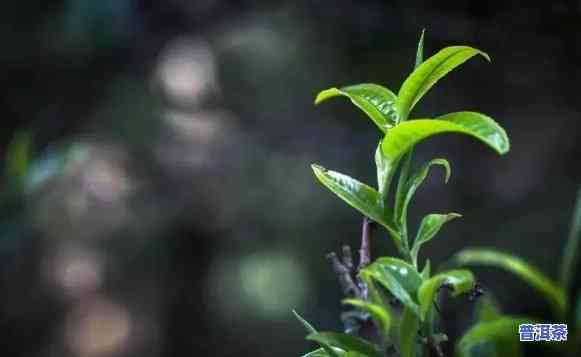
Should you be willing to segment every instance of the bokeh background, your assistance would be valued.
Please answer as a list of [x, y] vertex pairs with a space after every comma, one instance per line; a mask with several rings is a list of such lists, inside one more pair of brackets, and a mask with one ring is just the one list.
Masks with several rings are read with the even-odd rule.
[[[341, 293], [324, 255], [344, 244], [357, 245], [362, 217], [316, 183], [308, 166], [314, 162], [374, 183], [373, 152], [379, 137], [374, 125], [344, 99], [313, 106], [315, 93], [328, 87], [375, 81], [395, 90], [413, 67], [416, 42], [422, 28], [426, 28], [426, 56], [450, 44], [469, 44], [489, 52], [492, 64], [476, 58], [448, 76], [426, 98], [415, 114], [429, 116], [462, 109], [486, 112], [508, 129], [513, 149], [503, 158], [470, 139], [452, 135], [432, 139], [417, 148], [416, 163], [440, 156], [449, 158], [453, 168], [452, 180], [445, 186], [440, 173], [432, 173], [413, 203], [413, 223], [427, 212], [460, 211], [465, 217], [447, 226], [423, 251], [439, 266], [463, 246], [488, 246], [516, 253], [555, 275], [580, 179], [581, 127], [578, 84], [581, 80], [581, 1], [557, 0], [534, 6], [516, 1], [256, 1], [182, 0], [160, 1], [114, 0], [23, 0], [3, 3], [0, 13], [1, 154], [7, 170], [3, 177], [0, 210], [0, 354], [8, 356], [150, 357], [159, 356], [297, 356], [313, 347], [303, 340], [304, 332], [290, 311], [294, 308], [321, 329], [340, 329]], [[476, 270], [485, 290], [494, 291], [507, 313], [547, 314], [545, 303], [520, 280], [490, 269]], [[443, 322], [453, 338], [470, 323], [472, 305], [464, 300], [444, 306], [449, 316]], [[385, 236], [374, 236], [373, 254], [393, 253]], [[33, 160], [27, 169], [25, 152], [30, 136]]]

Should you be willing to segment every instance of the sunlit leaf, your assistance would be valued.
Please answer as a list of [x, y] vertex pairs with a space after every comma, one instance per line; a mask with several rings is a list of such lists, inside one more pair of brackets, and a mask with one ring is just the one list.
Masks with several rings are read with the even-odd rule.
[[388, 173], [395, 171], [398, 163], [402, 156], [407, 152], [415, 145], [421, 141], [431, 136], [444, 133], [460, 133], [475, 137], [495, 150], [500, 154], [506, 153], [509, 149], [509, 141], [504, 130], [493, 120], [485, 115], [473, 112], [458, 112], [445, 115], [436, 119], [419, 119], [402, 122], [387, 133], [382, 141], [381, 146], [384, 161], [383, 166]]
[[418, 68], [422, 63], [423, 62], [423, 58], [424, 42], [425, 29], [423, 29], [417, 46], [416, 57], [415, 65], [414, 69]]
[[417, 303], [416, 294], [419, 287], [422, 282], [422, 278], [413, 267], [413, 266], [400, 259], [389, 257], [384, 257], [376, 260], [375, 262], [363, 269], [363, 273], [367, 274], [377, 281], [406, 306], [419, 315], [419, 307]]
[[[508, 152], [510, 148], [510, 141], [505, 131], [493, 118], [481, 113], [469, 111], [462, 111], [445, 114], [435, 118], [437, 120], [453, 123], [463, 128], [457, 131], [477, 138], [482, 141], [499, 154], [504, 154]], [[456, 131], [454, 128], [452, 131]]]
[[581, 240], [581, 188], [579, 188], [570, 227], [568, 239], [564, 251], [562, 265], [561, 263], [560, 280], [561, 286], [563, 286], [566, 293], [570, 293], [571, 283], [572, 279], [578, 265], [577, 258], [578, 257], [579, 243]]
[[327, 332], [322, 332], [318, 333], [314, 333], [307, 336], [307, 340], [323, 343], [348, 351], [352, 351], [360, 353], [370, 357], [381, 357], [381, 355], [374, 345], [364, 339], [354, 336], [341, 333]]
[[508, 254], [492, 250], [482, 249], [466, 249], [457, 254], [455, 257], [456, 262], [463, 265], [477, 265], [492, 266], [507, 270], [518, 276], [543, 295], [551, 305], [558, 316], [562, 317], [566, 311], [567, 303], [566, 292], [552, 280], [536, 268], [518, 257]]
[[531, 323], [533, 320], [522, 317], [514, 317], [506, 316], [498, 319], [478, 323], [468, 330], [462, 337], [456, 345], [456, 356], [461, 357], [488, 356], [505, 357], [522, 356], [522, 344], [519, 340], [519, 333], [518, 328], [519, 324], [527, 323]]
[[435, 83], [449, 72], [466, 61], [474, 56], [479, 54], [490, 61], [489, 55], [477, 49], [466, 46], [453, 46], [445, 48], [426, 60], [411, 73], [404, 82], [399, 91], [397, 105], [404, 121], [415, 105]]
[[485, 115], [473, 112], [458, 112], [448, 114], [435, 119], [417, 119], [401, 123], [386, 134], [382, 142], [382, 151], [387, 162], [385, 167], [394, 167], [397, 162], [412, 146], [425, 139], [431, 136], [444, 133], [461, 133], [472, 136], [480, 140], [495, 150], [500, 154], [506, 153], [509, 149], [509, 141], [504, 130], [493, 120]]
[[359, 299], [346, 299], [342, 301], [345, 304], [349, 304], [369, 313], [379, 328], [383, 336], [385, 337], [389, 334], [389, 330], [391, 325], [391, 318], [389, 313], [383, 306], [378, 304], [372, 303]]
[[451, 172], [450, 164], [446, 159], [438, 158], [430, 161], [421, 166], [417, 172], [407, 180], [404, 190], [404, 194], [400, 195], [396, 204], [395, 221], [402, 225], [407, 221], [407, 213], [409, 205], [416, 191], [423, 182], [427, 176], [432, 165], [441, 165], [445, 170], [445, 182], [448, 182]]
[[384, 204], [380, 194], [374, 189], [346, 175], [333, 171], [329, 170], [317, 165], [312, 165], [312, 168], [319, 181], [334, 193], [354, 208], [372, 220], [380, 224], [386, 228], [397, 244], [400, 241], [398, 232], [393, 227], [389, 219], [391, 216]]
[[[292, 311], [295, 316], [299, 321], [305, 328], [306, 329], [308, 334], [318, 333], [318, 332], [312, 325], [296, 312], [296, 310], [292, 310]], [[333, 357], [338, 357], [341, 355], [329, 344], [324, 342], [320, 342], [321, 348], [325, 353], [324, 356]], [[318, 349], [317, 351], [311, 352], [313, 353], [319, 351]]]
[[341, 88], [331, 88], [320, 92], [315, 99], [315, 105], [329, 98], [337, 96], [344, 96], [349, 98], [351, 102], [361, 109], [379, 128], [384, 133], [399, 122], [399, 116], [395, 105], [396, 99], [396, 95], [388, 89], [382, 86], [375, 84], [366, 83], [348, 86]]
[[472, 291], [474, 287], [474, 278], [472, 272], [465, 270], [453, 270], [444, 273], [440, 273], [423, 282], [419, 288], [418, 295], [418, 299], [420, 304], [421, 314], [421, 319], [424, 320], [431, 311], [436, 294], [442, 285], [445, 284], [450, 288], [453, 296]]
[[417, 260], [419, 251], [422, 245], [427, 242], [431, 240], [440, 230], [444, 224], [456, 218], [461, 217], [461, 215], [456, 213], [450, 213], [448, 214], [430, 214], [426, 216], [422, 220], [413, 245], [411, 250], [412, 262], [417, 266]]
[[399, 339], [400, 353], [401, 357], [416, 357], [417, 338], [419, 327], [419, 319], [416, 313], [407, 307], [404, 310], [400, 323], [399, 335]]

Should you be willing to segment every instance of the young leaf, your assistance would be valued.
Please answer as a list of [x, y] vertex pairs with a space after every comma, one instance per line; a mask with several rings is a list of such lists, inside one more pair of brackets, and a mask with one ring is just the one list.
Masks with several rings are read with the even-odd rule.
[[428, 316], [432, 308], [434, 299], [436, 294], [444, 283], [445, 284], [452, 289], [452, 295], [455, 296], [472, 291], [474, 287], [474, 278], [472, 272], [465, 270], [453, 270], [447, 272], [438, 274], [422, 283], [418, 291], [418, 299], [420, 304], [421, 314], [420, 316], [422, 321]]
[[389, 333], [389, 331], [391, 324], [391, 318], [389, 312], [381, 305], [372, 303], [359, 299], [344, 299], [342, 304], [349, 304], [369, 313], [379, 328], [382, 336], [387, 337]]
[[[527, 323], [531, 323], [533, 320], [523, 317], [515, 317], [505, 316], [495, 320], [477, 323], [463, 335], [456, 346], [456, 353], [458, 357], [486, 356], [509, 357], [518, 356], [522, 356], [522, 344], [519, 340], [519, 333], [518, 328], [519, 324]], [[485, 351], [487, 353], [478, 353]]]
[[416, 341], [418, 333], [419, 325], [419, 320], [417, 314], [413, 311], [406, 307], [403, 313], [400, 324], [399, 342], [400, 348], [400, 353], [401, 357], [416, 357]]
[[373, 263], [362, 270], [362, 273], [372, 277], [382, 285], [406, 306], [419, 315], [419, 308], [416, 297], [416, 293], [422, 282], [422, 278], [412, 266], [404, 261], [396, 258], [388, 257], [384, 257], [378, 259]]
[[507, 153], [510, 148], [510, 144], [509, 139], [504, 129], [493, 119], [485, 114], [469, 111], [462, 111], [458, 112], [454, 112], [442, 115], [434, 119], [445, 121], [456, 124], [464, 128], [462, 132], [472, 136], [482, 141], [501, 155]]
[[341, 88], [331, 88], [320, 92], [315, 99], [315, 105], [329, 98], [337, 96], [344, 96], [349, 98], [351, 102], [361, 109], [378, 127], [384, 133], [399, 122], [399, 116], [396, 109], [395, 103], [397, 98], [395, 94], [388, 89], [382, 86], [375, 84], [365, 83], [363, 84], [353, 85]]
[[495, 150], [500, 154], [506, 153], [509, 149], [509, 140], [504, 130], [492, 119], [482, 114], [473, 112], [457, 112], [445, 115], [435, 119], [417, 119], [401, 123], [386, 134], [382, 142], [381, 147], [384, 157], [384, 166], [388, 172], [394, 170], [397, 165], [398, 160], [415, 145], [421, 141], [433, 135], [445, 133], [462, 133], [476, 138], [483, 142]]
[[461, 215], [456, 213], [450, 213], [448, 214], [430, 214], [424, 217], [421, 223], [411, 250], [411, 255], [414, 266], [417, 266], [417, 262], [418, 254], [420, 249], [423, 244], [429, 241], [437, 234], [444, 224], [456, 218], [461, 217]]
[[491, 60], [487, 54], [477, 49], [466, 46], [451, 46], [441, 50], [436, 54], [425, 61], [410, 74], [404, 82], [399, 91], [397, 104], [402, 120], [406, 120], [409, 114], [415, 105], [434, 84], [452, 70], [474, 56], [480, 54], [489, 61]]
[[422, 64], [423, 60], [424, 39], [425, 30], [426, 29], [423, 29], [418, 43], [416, 55], [416, 59], [414, 69], [416, 69]]
[[390, 215], [387, 209], [384, 205], [380, 194], [374, 189], [348, 176], [329, 170], [317, 165], [312, 165], [312, 168], [319, 181], [334, 193], [354, 208], [369, 218], [385, 227], [398, 245], [400, 243], [399, 235], [389, 220]]
[[536, 268], [525, 262], [521, 258], [504, 253], [492, 250], [480, 249], [467, 249], [462, 251], [455, 256], [455, 261], [462, 265], [477, 265], [492, 266], [507, 270], [518, 276], [543, 295], [551, 305], [558, 317], [563, 317], [567, 309], [567, 299], [565, 291], [549, 278]]
[[352, 351], [357, 352], [369, 357], [381, 357], [381, 355], [374, 345], [367, 341], [355, 336], [340, 333], [328, 332], [321, 332], [319, 333], [314, 333], [307, 336], [307, 340], [309, 340], [330, 345], [336, 347], [340, 348], [346, 351]]
[[[292, 311], [295, 316], [301, 323], [305, 328], [309, 334], [319, 333], [318, 332], [312, 325], [301, 316], [293, 309]], [[330, 344], [323, 342], [318, 343], [321, 345], [323, 351], [327, 353], [323, 356], [334, 357], [338, 357], [340, 356]]]
[[574, 272], [576, 271], [577, 261], [577, 257], [579, 246], [579, 241], [581, 241], [581, 188], [579, 188], [576, 201], [567, 242], [564, 250], [563, 259], [560, 272], [560, 282], [566, 293], [569, 293]]
[[396, 203], [395, 216], [396, 221], [401, 225], [405, 224], [407, 217], [407, 211], [412, 198], [418, 188], [423, 182], [427, 176], [432, 165], [441, 165], [445, 170], [445, 182], [448, 182], [451, 172], [450, 164], [446, 159], [438, 158], [425, 163], [407, 182], [404, 189], [405, 194], [401, 195]]

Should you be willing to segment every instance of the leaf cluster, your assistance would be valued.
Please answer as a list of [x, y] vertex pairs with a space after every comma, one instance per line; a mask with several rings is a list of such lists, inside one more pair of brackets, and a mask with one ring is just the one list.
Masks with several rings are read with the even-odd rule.
[[[307, 339], [317, 342], [322, 348], [305, 356], [383, 356], [391, 354], [409, 357], [425, 354], [431, 348], [439, 349], [439, 345], [447, 336], [434, 330], [434, 305], [441, 287], [446, 287], [454, 297], [461, 294], [473, 294], [476, 288], [473, 274], [467, 270], [450, 270], [431, 275], [429, 260], [424, 263], [421, 272], [419, 256], [422, 247], [434, 238], [446, 223], [459, 217], [459, 213], [432, 213], [423, 218], [413, 240], [408, 232], [407, 217], [411, 201], [433, 166], [441, 166], [445, 171], [445, 182], [450, 178], [451, 170], [449, 162], [442, 158], [435, 158], [419, 166], [418, 170], [412, 171], [412, 158], [414, 147], [422, 141], [438, 134], [457, 133], [470, 136], [490, 147], [500, 155], [509, 151], [509, 140], [503, 128], [487, 115], [472, 111], [461, 111], [440, 115], [434, 118], [412, 118], [413, 109], [437, 82], [463, 63], [478, 55], [490, 61], [489, 55], [469, 46], [448, 46], [423, 61], [423, 32], [418, 45], [414, 70], [405, 80], [397, 94], [381, 85], [367, 83], [327, 89], [316, 95], [316, 104], [335, 97], [346, 97], [370, 119], [379, 130], [381, 137], [374, 154], [377, 171], [377, 185], [374, 187], [347, 175], [313, 164], [312, 169], [319, 182], [350, 206], [381, 227], [397, 249], [399, 257], [381, 257], [358, 271], [357, 280], [366, 286], [366, 294], [347, 299], [343, 301], [371, 318], [378, 332], [378, 340], [371, 342], [355, 335], [316, 331], [300, 317], [309, 332]], [[394, 308], [393, 301], [397, 302], [399, 308]]]

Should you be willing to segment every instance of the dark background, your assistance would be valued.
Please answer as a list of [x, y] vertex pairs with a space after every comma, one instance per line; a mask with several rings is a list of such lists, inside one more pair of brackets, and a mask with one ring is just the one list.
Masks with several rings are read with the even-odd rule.
[[[419, 32], [426, 27], [426, 57], [446, 45], [467, 44], [487, 51], [494, 61], [472, 60], [435, 87], [418, 108], [416, 116], [434, 116], [459, 109], [486, 112], [507, 129], [513, 148], [503, 158], [470, 139], [452, 135], [433, 138], [417, 148], [416, 163], [446, 156], [454, 168], [450, 182], [444, 186], [440, 172], [434, 172], [420, 190], [413, 205], [412, 222], [428, 212], [461, 212], [464, 217], [447, 226], [423, 251], [438, 266], [463, 246], [488, 246], [519, 254], [555, 277], [580, 177], [581, 127], [578, 84], [581, 80], [581, 2], [557, 0], [536, 7], [515, 1], [312, 1], [298, 2], [191, 0], [151, 1], [107, 0], [29, 1], [4, 2], [0, 15], [0, 101], [2, 158], [17, 130], [33, 134], [35, 159], [24, 190], [15, 189], [4, 179], [0, 224], [0, 354], [10, 356], [297, 356], [313, 347], [303, 340], [305, 333], [291, 313], [293, 307], [320, 329], [339, 329], [340, 290], [323, 255], [345, 244], [357, 244], [361, 217], [316, 183], [309, 166], [313, 161], [374, 184], [373, 153], [379, 137], [374, 125], [344, 99], [313, 106], [314, 95], [324, 88], [364, 82], [379, 82], [395, 91], [412, 68]], [[492, 269], [475, 269], [485, 289], [494, 292], [506, 312], [550, 318], [544, 301], [521, 281]], [[471, 322], [472, 304], [463, 300], [446, 306], [444, 323], [453, 338]], [[376, 255], [394, 254], [385, 237], [377, 235], [372, 243]]]

